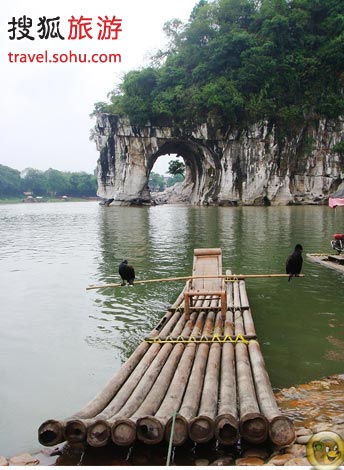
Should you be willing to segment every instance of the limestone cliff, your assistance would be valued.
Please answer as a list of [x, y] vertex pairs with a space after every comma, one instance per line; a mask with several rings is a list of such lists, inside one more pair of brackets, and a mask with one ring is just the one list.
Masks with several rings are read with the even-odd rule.
[[[245, 129], [230, 129], [225, 132], [211, 128], [205, 124], [192, 131], [153, 126], [137, 127], [131, 126], [128, 120], [107, 114], [98, 114], [94, 135], [100, 155], [98, 162], [98, 195], [105, 199], [113, 198], [116, 204], [130, 204], [151, 203], [151, 196], [148, 185], [149, 174], [159, 156], [167, 154], [177, 154], [183, 157], [186, 167], [186, 178], [180, 189], [180, 201], [191, 204], [238, 205], [271, 204], [275, 205], [325, 203], [330, 193], [336, 190], [344, 177], [341, 168], [341, 156], [331, 150], [333, 145], [344, 140], [344, 120], [320, 120], [301, 128], [290, 137], [280, 137], [276, 128], [267, 122], [259, 123]], [[173, 201], [176, 202], [176, 195], [173, 191]]]

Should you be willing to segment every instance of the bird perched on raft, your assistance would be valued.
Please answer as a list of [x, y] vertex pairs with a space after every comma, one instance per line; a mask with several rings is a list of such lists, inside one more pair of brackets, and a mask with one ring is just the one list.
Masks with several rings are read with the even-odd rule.
[[119, 268], [119, 273], [121, 277], [122, 281], [121, 285], [123, 286], [126, 284], [126, 280], [129, 284], [129, 285], [133, 286], [135, 278], [135, 271], [133, 267], [134, 266], [128, 265], [128, 260], [125, 260], [120, 263]]
[[298, 244], [295, 247], [294, 252], [290, 255], [288, 257], [286, 261], [286, 274], [289, 274], [288, 282], [290, 281], [293, 276], [297, 276], [300, 274], [302, 267], [303, 260], [302, 255], [303, 248], [302, 245]]

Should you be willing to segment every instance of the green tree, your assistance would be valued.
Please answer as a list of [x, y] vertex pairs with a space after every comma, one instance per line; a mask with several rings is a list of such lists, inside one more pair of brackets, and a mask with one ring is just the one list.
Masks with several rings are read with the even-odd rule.
[[171, 177], [167, 178], [167, 182], [166, 183], [167, 187], [170, 187], [177, 183], [184, 181], [184, 175], [180, 174], [177, 174]]
[[69, 183], [68, 176], [64, 173], [54, 169], [50, 168], [45, 172], [46, 184], [46, 189], [48, 193], [52, 196], [60, 196], [64, 195], [68, 193], [70, 188]]
[[29, 168], [24, 170], [24, 176], [22, 180], [22, 187], [23, 191], [28, 192], [32, 192], [36, 196], [43, 196], [46, 194], [47, 184], [46, 178], [44, 172], [33, 168]]
[[169, 163], [168, 169], [168, 173], [172, 175], [173, 176], [180, 175], [184, 175], [185, 171], [185, 165], [184, 163], [177, 160], [171, 160]]
[[69, 173], [69, 195], [77, 197], [92, 197], [96, 195], [97, 187], [97, 180], [95, 176], [88, 174], [84, 172]]
[[165, 180], [163, 176], [157, 173], [153, 172], [151, 172], [149, 178], [149, 184], [148, 182], [151, 191], [163, 191], [165, 188]]
[[0, 164], [0, 196], [4, 197], [11, 196], [17, 196], [21, 195], [21, 179], [19, 171], [6, 166]]

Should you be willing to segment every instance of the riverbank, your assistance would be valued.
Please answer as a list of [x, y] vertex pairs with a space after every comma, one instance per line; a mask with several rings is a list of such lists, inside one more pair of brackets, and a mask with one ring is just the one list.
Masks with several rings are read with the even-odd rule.
[[101, 201], [101, 198], [96, 197], [67, 197], [63, 198], [59, 197], [57, 198], [51, 197], [41, 198], [39, 199], [35, 198], [29, 199], [20, 197], [6, 198], [0, 198], [0, 204], [11, 204], [26, 203], [30, 204], [35, 203], [43, 203], [70, 202], [74, 202], [97, 201]]
[[[237, 449], [219, 448], [215, 449], [209, 448], [206, 454], [204, 446], [197, 452], [193, 449], [190, 454], [188, 463], [174, 462], [175, 465], [188, 465], [217, 466], [230, 465], [255, 466], [259, 465], [282, 466], [310, 466], [306, 453], [307, 444], [312, 435], [321, 431], [332, 431], [344, 438], [344, 374], [329, 377], [292, 387], [283, 389], [276, 393], [277, 402], [281, 410], [293, 420], [296, 432], [296, 440], [292, 445], [282, 448], [263, 446], [251, 447]], [[99, 461], [105, 465], [130, 465], [134, 466], [149, 465], [165, 465], [165, 448], [161, 448], [161, 452], [147, 448], [141, 447], [140, 452], [129, 452], [119, 448], [93, 449], [86, 450], [81, 446], [72, 448], [63, 444], [50, 449], [43, 448], [37, 455], [23, 454], [10, 458], [0, 457], [0, 465], [99, 465]], [[150, 459], [154, 453], [154, 461]], [[101, 457], [102, 453], [106, 457]]]

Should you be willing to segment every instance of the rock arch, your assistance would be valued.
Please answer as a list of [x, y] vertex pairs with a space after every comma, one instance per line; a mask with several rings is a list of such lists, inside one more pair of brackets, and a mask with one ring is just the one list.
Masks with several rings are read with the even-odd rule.
[[221, 162], [219, 158], [205, 143], [194, 141], [190, 139], [178, 139], [174, 138], [165, 142], [159, 147], [158, 151], [151, 156], [148, 162], [148, 176], [158, 158], [163, 155], [168, 154], [176, 154], [183, 158], [186, 170], [185, 175], [185, 179], [181, 187], [181, 199], [194, 204], [207, 204], [216, 202], [218, 193], [220, 189], [220, 184], [222, 171]]
[[214, 130], [206, 124], [196, 127], [192, 132], [170, 127], [147, 126], [139, 127], [132, 126], [128, 120], [109, 114], [102, 113], [97, 116], [97, 121], [93, 133], [100, 155], [98, 162], [98, 196], [122, 205], [151, 203], [151, 196], [148, 184], [149, 175], [156, 161], [161, 155], [175, 153], [183, 157], [186, 165], [186, 178], [180, 190], [180, 196], [184, 203], [203, 205], [231, 205], [244, 204], [248, 205], [319, 204], [326, 202], [329, 194], [337, 189], [343, 178], [340, 161], [340, 156], [331, 150], [334, 144], [341, 141], [344, 131], [344, 121], [321, 120], [313, 125], [306, 123], [292, 137], [281, 139], [274, 126], [267, 122], [256, 123], [244, 129]]
[[175, 136], [171, 128], [146, 126], [138, 128], [130, 125], [129, 121], [107, 114], [99, 114], [93, 137], [96, 142], [100, 155], [98, 162], [98, 195], [105, 199], [114, 199], [114, 203], [121, 204], [130, 204], [151, 203], [151, 196], [148, 184], [149, 175], [155, 163], [160, 156], [167, 154], [177, 154], [184, 159], [186, 170], [185, 180], [181, 188], [181, 198], [184, 202], [192, 204], [216, 204], [222, 176], [221, 153], [218, 142], [205, 139], [203, 134], [196, 134]]

